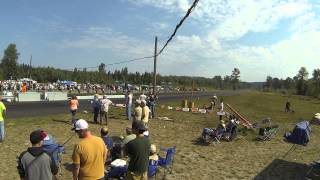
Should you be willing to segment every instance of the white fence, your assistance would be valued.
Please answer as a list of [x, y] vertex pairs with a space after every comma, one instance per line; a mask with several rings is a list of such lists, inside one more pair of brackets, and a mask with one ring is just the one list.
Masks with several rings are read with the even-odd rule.
[[25, 93], [19, 93], [17, 97], [17, 101], [20, 102], [28, 102], [41, 101], [41, 94], [37, 92], [27, 92]]

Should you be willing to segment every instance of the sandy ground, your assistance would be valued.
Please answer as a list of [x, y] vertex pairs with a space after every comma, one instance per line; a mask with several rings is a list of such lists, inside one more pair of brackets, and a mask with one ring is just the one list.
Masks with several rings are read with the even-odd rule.
[[[177, 151], [174, 161], [174, 166], [172, 174], [167, 175], [167, 179], [201, 179], [206, 180], [219, 179], [254, 179], [258, 180], [271, 179], [303, 179], [310, 168], [306, 165], [319, 158], [319, 151], [320, 147], [318, 139], [320, 134], [319, 126], [314, 126], [311, 142], [306, 146], [294, 146], [294, 151], [286, 155], [293, 145], [289, 143], [284, 142], [282, 137], [285, 131], [291, 130], [295, 122], [288, 122], [282, 119], [290, 119], [296, 116], [301, 116], [298, 113], [292, 117], [286, 117], [289, 116], [277, 110], [277, 112], [282, 114], [276, 122], [280, 125], [280, 129], [277, 135], [272, 141], [262, 142], [258, 142], [253, 139], [258, 131], [249, 131], [240, 133], [237, 139], [232, 142], [227, 142], [223, 141], [219, 144], [213, 145], [206, 145], [199, 143], [198, 139], [204, 127], [215, 127], [217, 123], [217, 118], [215, 114], [196, 114], [170, 111], [166, 109], [159, 109], [158, 115], [169, 117], [174, 121], [150, 120], [151, 142], [157, 145], [157, 147], [168, 147], [177, 146]], [[71, 126], [67, 124], [70, 115], [57, 115], [52, 117], [29, 119], [17, 121], [13, 120], [9, 120], [6, 124], [6, 141], [0, 145], [0, 165], [1, 169], [0, 174], [0, 179], [7, 180], [18, 179], [18, 174], [16, 170], [16, 157], [29, 146], [29, 135], [32, 130], [39, 128], [46, 130], [56, 138], [58, 142], [62, 143], [73, 134], [70, 130]], [[124, 128], [130, 125], [123, 115], [122, 110], [118, 109], [114, 109], [111, 111], [109, 127], [111, 135], [117, 136], [125, 134]], [[67, 153], [62, 155], [62, 164], [69, 163], [74, 144], [79, 140], [76, 136], [65, 145]], [[229, 98], [229, 102], [236, 101], [240, 104], [252, 103], [250, 97], [240, 97]], [[61, 179], [71, 179], [71, 173], [62, 168], [62, 175]], [[90, 128], [94, 134], [98, 135], [100, 125], [90, 124]], [[92, 116], [87, 114], [79, 114], [79, 117], [86, 119], [92, 119]], [[266, 110], [268, 105], [267, 103], [264, 108], [259, 106], [256, 111], [260, 111], [259, 108]], [[312, 109], [319, 109], [319, 103], [310, 108]], [[301, 100], [302, 106], [311, 101]], [[249, 117], [254, 117], [248, 110]], [[163, 177], [160, 171], [158, 178]], [[320, 178], [315, 176], [313, 179]]]

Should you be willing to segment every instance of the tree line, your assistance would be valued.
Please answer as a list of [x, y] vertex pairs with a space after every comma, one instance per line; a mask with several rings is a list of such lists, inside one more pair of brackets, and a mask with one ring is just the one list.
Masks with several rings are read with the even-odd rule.
[[309, 73], [305, 67], [301, 67], [298, 72], [297, 75], [292, 78], [290, 77], [285, 78], [287, 79], [280, 79], [276, 77], [274, 77], [268, 76], [264, 85], [264, 90], [285, 90], [291, 94], [304, 95], [318, 97], [320, 97], [320, 69], [314, 69], [312, 73], [312, 77], [310, 79], [309, 77]]
[[[127, 67], [122, 68], [121, 70], [107, 71], [105, 63], [101, 63], [96, 71], [89, 71], [85, 68], [81, 69], [74, 68], [73, 70], [66, 70], [50, 67], [32, 67], [27, 64], [19, 64], [18, 62], [19, 54], [15, 44], [9, 44], [7, 48], [4, 50], [4, 54], [1, 60], [0, 69], [0, 80], [16, 79], [30, 77], [35, 80], [42, 83], [55, 82], [58, 80], [68, 80], [75, 81], [79, 83], [88, 83], [111, 84], [117, 82], [124, 82], [132, 84], [145, 84], [147, 85], [152, 84], [153, 78], [153, 72], [147, 72], [142, 73], [138, 72], [129, 72]], [[191, 87], [193, 84], [197, 87], [208, 87], [218, 89], [232, 89], [245, 88], [249, 87], [249, 84], [244, 82], [240, 82], [240, 71], [238, 68], [234, 68], [230, 75], [224, 76], [215, 76], [212, 78], [183, 76], [163, 76], [157, 73], [158, 84], [170, 84], [177, 86]]]

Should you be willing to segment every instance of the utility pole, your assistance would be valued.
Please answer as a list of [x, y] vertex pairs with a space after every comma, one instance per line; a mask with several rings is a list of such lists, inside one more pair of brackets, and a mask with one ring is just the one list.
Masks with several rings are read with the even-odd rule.
[[156, 72], [157, 64], [157, 35], [155, 38], [154, 57], [154, 72], [153, 76], [154, 74], [153, 85], [153, 93], [155, 96], [156, 92], [156, 78], [157, 70]]
[[32, 61], [32, 56], [31, 54], [29, 65], [29, 77], [31, 80], [31, 75]]

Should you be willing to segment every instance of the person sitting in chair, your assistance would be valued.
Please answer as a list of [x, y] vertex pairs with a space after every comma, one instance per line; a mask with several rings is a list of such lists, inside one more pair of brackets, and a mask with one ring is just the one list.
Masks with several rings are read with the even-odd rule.
[[159, 159], [159, 157], [157, 153], [156, 146], [153, 144], [151, 144], [150, 149], [150, 153], [149, 160], [158, 161]]
[[221, 133], [226, 132], [226, 125], [224, 121], [225, 120], [220, 120], [220, 122], [217, 127], [216, 130], [216, 132], [217, 136], [219, 134], [223, 134]]
[[100, 133], [101, 137], [103, 140], [108, 150], [111, 150], [113, 146], [113, 142], [112, 138], [107, 134], [109, 133], [108, 128], [109, 127], [105, 126], [101, 128]]

